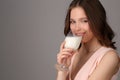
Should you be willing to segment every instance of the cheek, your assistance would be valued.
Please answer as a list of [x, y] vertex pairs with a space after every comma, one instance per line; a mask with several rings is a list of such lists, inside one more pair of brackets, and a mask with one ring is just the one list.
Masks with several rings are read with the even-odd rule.
[[70, 27], [70, 30], [73, 32], [71, 33], [75, 33], [75, 27]]
[[88, 33], [87, 31], [83, 37], [82, 41], [85, 42], [89, 42], [94, 36], [92, 32], [90, 30]]

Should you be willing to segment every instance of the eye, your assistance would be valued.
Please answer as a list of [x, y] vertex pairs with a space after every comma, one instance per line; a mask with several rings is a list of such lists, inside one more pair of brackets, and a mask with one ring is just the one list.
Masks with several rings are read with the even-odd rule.
[[88, 22], [88, 19], [85, 19], [81, 20], [81, 22], [86, 23]]
[[76, 22], [72, 20], [71, 19], [70, 24], [74, 24]]

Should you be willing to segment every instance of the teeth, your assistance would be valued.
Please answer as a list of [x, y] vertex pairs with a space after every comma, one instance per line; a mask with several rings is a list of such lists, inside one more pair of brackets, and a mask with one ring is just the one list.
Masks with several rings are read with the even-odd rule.
[[83, 34], [77, 34], [77, 36], [83, 36]]
[[83, 36], [85, 34], [83, 33], [78, 33], [77, 35]]

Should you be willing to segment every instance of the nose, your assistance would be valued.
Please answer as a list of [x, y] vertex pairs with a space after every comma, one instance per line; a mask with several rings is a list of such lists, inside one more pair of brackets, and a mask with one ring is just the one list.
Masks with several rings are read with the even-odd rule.
[[81, 26], [80, 23], [76, 23], [75, 28], [77, 30], [81, 30]]

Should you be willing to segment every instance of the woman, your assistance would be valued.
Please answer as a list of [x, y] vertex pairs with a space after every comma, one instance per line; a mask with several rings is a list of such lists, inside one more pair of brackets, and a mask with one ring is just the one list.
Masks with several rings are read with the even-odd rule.
[[76, 50], [69, 48], [64, 48], [65, 42], [65, 41], [61, 44], [60, 51], [57, 56], [57, 60], [58, 64], [57, 63], [56, 67], [58, 70], [57, 80], [115, 80], [119, 69], [119, 59], [118, 55], [115, 50], [117, 48], [114, 46], [114, 42], [112, 42], [112, 40], [114, 36], [114, 34], [112, 30], [108, 24], [106, 20], [106, 13], [103, 7], [99, 1], [100, 0], [73, 0], [70, 5], [66, 16], [64, 33], [65, 35], [65, 36], [71, 31], [74, 35], [78, 36], [82, 36], [82, 39], [80, 48], [77, 50]]

